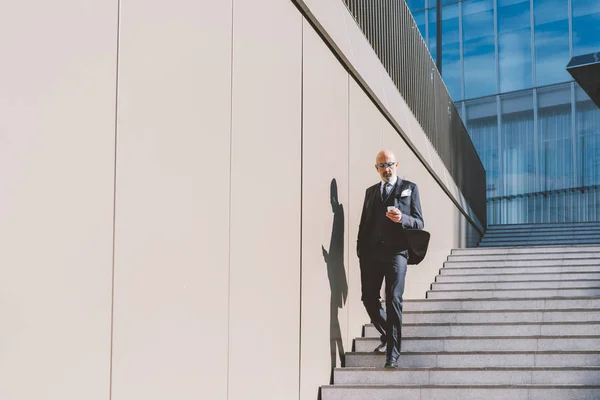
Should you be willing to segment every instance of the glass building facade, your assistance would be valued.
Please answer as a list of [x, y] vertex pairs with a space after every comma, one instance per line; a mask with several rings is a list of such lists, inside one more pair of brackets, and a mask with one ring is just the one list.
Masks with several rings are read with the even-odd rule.
[[436, 0], [406, 0], [435, 61], [437, 54], [436, 34], [441, 25], [442, 76], [486, 169], [487, 177], [488, 224], [600, 221], [600, 111], [567, 72], [566, 67], [572, 56], [600, 52], [600, 0], [472, 0], [456, 1], [442, 0], [441, 24], [437, 23]]

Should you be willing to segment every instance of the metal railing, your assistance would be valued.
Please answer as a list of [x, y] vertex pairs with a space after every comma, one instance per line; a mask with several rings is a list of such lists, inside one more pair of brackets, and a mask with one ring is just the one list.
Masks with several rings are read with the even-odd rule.
[[382, 63], [436, 150], [473, 211], [481, 223], [486, 227], [486, 177], [485, 170], [467, 131], [437, 69], [408, 7], [404, 0], [343, 0], [378, 56]]

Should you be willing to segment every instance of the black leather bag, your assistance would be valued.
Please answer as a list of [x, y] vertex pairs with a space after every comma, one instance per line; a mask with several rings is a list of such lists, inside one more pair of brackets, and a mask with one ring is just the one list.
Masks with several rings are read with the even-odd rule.
[[430, 233], [426, 231], [422, 230], [414, 229], [404, 229], [404, 233], [408, 241], [409, 245], [409, 253], [408, 264], [413, 265], [419, 264], [425, 257], [426, 255], [430, 238]]

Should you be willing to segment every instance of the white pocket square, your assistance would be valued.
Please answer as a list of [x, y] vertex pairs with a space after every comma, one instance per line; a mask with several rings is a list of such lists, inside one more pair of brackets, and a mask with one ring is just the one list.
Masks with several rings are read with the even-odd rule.
[[401, 196], [399, 197], [406, 197], [411, 195], [412, 191], [411, 189], [406, 189], [401, 192]]

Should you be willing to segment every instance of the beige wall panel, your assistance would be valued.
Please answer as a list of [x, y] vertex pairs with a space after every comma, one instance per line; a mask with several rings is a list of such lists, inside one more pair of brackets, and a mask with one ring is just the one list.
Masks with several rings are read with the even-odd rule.
[[231, 264], [229, 362], [229, 400], [264, 399], [293, 399], [299, 397], [299, 382], [301, 179], [301, 92], [302, 16], [291, 2], [278, 0], [246, 1], [235, 1], [234, 8], [233, 101], [232, 142]]
[[0, 314], [2, 318], [0, 369], [0, 399], [13, 400], [47, 399], [52, 400], [107, 400], [109, 394], [114, 158], [114, 148], [117, 2], [83, 3], [79, 1], [61, 1], [3, 2], [0, 14], [0, 162]]
[[344, 351], [351, 351], [352, 342], [347, 339], [347, 311], [344, 305], [347, 299], [348, 243], [348, 75], [339, 62], [308, 23], [304, 21], [303, 60], [303, 153], [302, 250], [301, 381], [301, 399], [316, 400], [318, 386], [329, 383], [332, 367], [339, 367]]
[[229, 197], [231, 69], [231, 2], [178, 0], [165, 6], [165, 2], [133, 0], [121, 3], [121, 34], [120, 53], [117, 176], [113, 386], [113, 400], [150, 399], [227, 399]]
[[[308, 12], [315, 15], [318, 15], [322, 18], [317, 21], [320, 25], [330, 27], [324, 33], [327, 37], [328, 42], [332, 43], [339, 44], [339, 48], [345, 49], [350, 48], [352, 40], [351, 34], [355, 32], [347, 32], [347, 26], [352, 17], [348, 12], [344, 2], [340, 1], [304, 0], [293, 0], [299, 7]], [[348, 52], [349, 57], [351, 57], [350, 53]]]
[[[229, 168], [230, 156], [231, 104], [231, 52], [233, 40], [231, 30], [232, 0], [223, 1], [201, 0], [199, 5], [192, 1], [194, 13], [189, 17], [190, 29], [200, 27], [200, 35], [194, 35], [200, 39], [200, 54], [195, 54], [193, 66], [197, 71], [188, 73], [194, 79], [200, 79], [199, 85], [194, 88], [196, 98], [200, 93], [200, 105], [194, 104], [189, 116], [196, 114], [194, 121], [200, 122], [199, 136], [201, 145], [196, 146], [198, 168], [202, 195], [199, 202], [200, 207], [191, 205], [199, 213], [200, 227], [200, 279], [196, 280], [197, 288], [196, 299], [187, 307], [192, 307], [191, 316], [201, 319], [199, 339], [197, 330], [189, 333], [196, 351], [192, 355], [195, 370], [199, 375], [190, 377], [200, 388], [201, 398], [226, 399], [227, 389], [228, 303], [227, 288], [229, 283], [229, 206], [227, 197], [230, 190]], [[220, 194], [213, 197], [207, 193]]]
[[416, 183], [419, 187], [420, 197], [425, 225], [424, 229], [431, 233], [431, 238], [426, 258], [418, 265], [409, 266], [404, 298], [409, 299], [424, 298], [426, 293], [446, 258], [450, 254], [450, 250], [458, 245], [459, 212], [454, 204], [436, 181], [408, 147], [392, 126], [386, 121], [383, 128], [385, 146], [389, 148], [395, 153], [399, 163], [398, 176]]
[[349, 207], [347, 207], [349, 218], [349, 269], [348, 280], [349, 292], [347, 304], [348, 312], [348, 340], [361, 335], [362, 325], [370, 322], [361, 300], [361, 288], [359, 260], [356, 254], [356, 242], [365, 193], [366, 189], [379, 181], [379, 176], [374, 166], [377, 153], [383, 148], [383, 133], [382, 128], [384, 120], [380, 112], [354, 80], [350, 78], [349, 83], [349, 174], [351, 178], [349, 187], [350, 197]]

